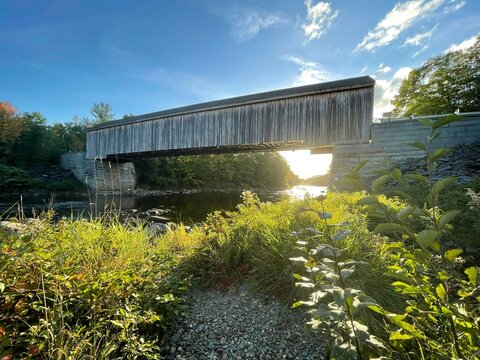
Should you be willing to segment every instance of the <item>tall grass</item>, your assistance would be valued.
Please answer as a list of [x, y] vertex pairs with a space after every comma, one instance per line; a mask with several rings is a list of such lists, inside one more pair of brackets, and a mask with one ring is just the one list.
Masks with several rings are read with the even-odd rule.
[[197, 230], [189, 233], [181, 226], [174, 232], [161, 236], [151, 236], [143, 223], [123, 224], [111, 216], [98, 219], [63, 219], [53, 224], [51, 215], [44, 215], [39, 218], [27, 221], [19, 219], [14, 231], [0, 229], [0, 352], [0, 358], [10, 355], [20, 358], [35, 355], [45, 358], [70, 359], [135, 358], [139, 356], [146, 358], [159, 358], [158, 349], [165, 334], [173, 323], [175, 316], [184, 309], [182, 294], [188, 288], [189, 282], [173, 271], [174, 267], [194, 250], [202, 239]]
[[[211, 215], [205, 224], [206, 240], [187, 264], [189, 273], [196, 274], [205, 280], [207, 284], [218, 283], [221, 287], [227, 286], [237, 279], [246, 280], [254, 289], [283, 297], [288, 300], [295, 296], [295, 291], [293, 274], [299, 270], [289, 259], [297, 254], [296, 239], [293, 233], [309, 227], [322, 228], [323, 224], [313, 211], [302, 211], [306, 209], [320, 210], [320, 202], [314, 199], [296, 200], [288, 199], [275, 203], [262, 203], [254, 194], [246, 193], [242, 204], [238, 205], [238, 211], [224, 214], [218, 213]], [[384, 241], [382, 237], [372, 234], [369, 229], [370, 214], [367, 208], [354, 205], [366, 194], [358, 193], [330, 193], [325, 203], [326, 211], [332, 214], [332, 223], [349, 221], [352, 234], [340, 244], [354, 257], [368, 261], [373, 265], [370, 271], [362, 273], [357, 279], [358, 284], [366, 293], [376, 297], [388, 307], [398, 307], [402, 301], [397, 301], [398, 297], [382, 275], [386, 268], [386, 264], [379, 251]], [[388, 199], [384, 196], [379, 196], [379, 200], [393, 209], [399, 209], [402, 205], [397, 201]], [[318, 244], [323, 241], [317, 237]]]

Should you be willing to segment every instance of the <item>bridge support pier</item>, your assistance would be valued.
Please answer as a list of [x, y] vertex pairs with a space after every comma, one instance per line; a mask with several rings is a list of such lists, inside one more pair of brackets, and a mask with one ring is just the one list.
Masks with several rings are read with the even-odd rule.
[[69, 152], [61, 155], [60, 160], [60, 166], [65, 169], [71, 171], [78, 179], [84, 183], [91, 189], [97, 191], [102, 191], [113, 192], [130, 190], [135, 188], [136, 182], [136, 175], [134, 166], [132, 162], [114, 162], [103, 160], [92, 160], [86, 158], [86, 152]]

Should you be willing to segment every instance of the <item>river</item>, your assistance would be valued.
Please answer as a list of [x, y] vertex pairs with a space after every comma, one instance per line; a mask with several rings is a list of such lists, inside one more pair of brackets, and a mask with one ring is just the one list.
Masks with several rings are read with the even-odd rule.
[[[208, 214], [216, 210], [224, 210], [229, 211], [234, 210], [241, 201], [241, 191], [198, 191], [183, 193], [167, 192], [160, 195], [118, 195], [86, 194], [59, 194], [54, 196], [42, 194], [26, 194], [22, 196], [4, 194], [0, 196], [0, 217], [3, 219], [7, 217], [16, 215], [21, 201], [23, 211], [27, 217], [34, 213], [38, 214], [43, 210], [50, 208], [54, 210], [58, 217], [64, 216], [73, 217], [82, 216], [99, 215], [106, 209], [116, 209], [125, 214], [136, 214], [140, 216], [149, 210], [156, 209], [159, 215], [157, 220], [163, 222], [172, 222], [188, 224], [202, 222]], [[277, 201], [285, 197], [300, 198], [307, 196], [315, 197], [326, 191], [326, 187], [300, 185], [284, 191], [262, 191], [257, 194], [262, 201]]]

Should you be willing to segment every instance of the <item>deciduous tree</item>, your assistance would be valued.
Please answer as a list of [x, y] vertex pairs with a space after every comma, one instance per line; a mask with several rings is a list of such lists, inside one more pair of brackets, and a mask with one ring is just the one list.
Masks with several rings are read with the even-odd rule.
[[402, 82], [398, 93], [391, 102], [394, 106], [393, 116], [413, 116], [452, 113], [457, 110], [461, 112], [480, 111], [480, 35], [473, 46], [465, 50], [450, 51], [442, 55], [431, 58], [420, 67], [411, 71], [407, 79]]

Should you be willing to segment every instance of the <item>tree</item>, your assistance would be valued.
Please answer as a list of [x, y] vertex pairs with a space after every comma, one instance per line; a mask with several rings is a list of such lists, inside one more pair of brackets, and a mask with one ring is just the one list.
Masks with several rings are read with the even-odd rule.
[[393, 115], [398, 116], [413, 116], [452, 113], [457, 110], [461, 112], [480, 111], [480, 35], [473, 46], [465, 50], [451, 51], [429, 59], [420, 67], [411, 71], [407, 79], [402, 82], [398, 93], [391, 102], [394, 106]]
[[21, 135], [23, 128], [24, 123], [22, 117], [18, 115], [16, 110], [10, 103], [6, 102], [0, 102], [0, 157], [4, 157], [15, 140]]
[[112, 109], [110, 105], [102, 102], [98, 102], [100, 103], [94, 103], [91, 109], [90, 108], [90, 113], [94, 116], [96, 124], [97, 123], [101, 123], [109, 121], [114, 120], [115, 115], [112, 113]]

